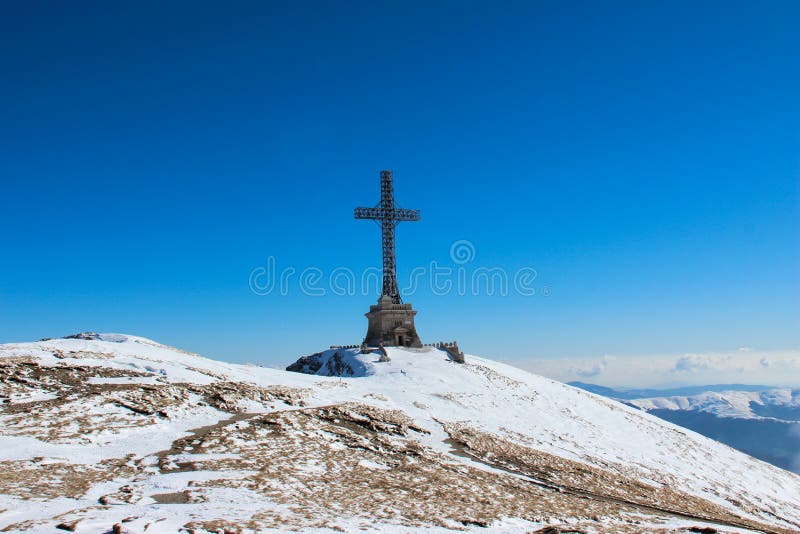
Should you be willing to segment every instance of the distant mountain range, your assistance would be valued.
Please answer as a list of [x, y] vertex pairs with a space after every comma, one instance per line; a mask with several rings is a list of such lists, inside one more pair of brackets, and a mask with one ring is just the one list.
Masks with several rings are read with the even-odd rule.
[[698, 386], [670, 389], [616, 389], [580, 382], [571, 382], [572, 386], [614, 399], [714, 439], [781, 468], [800, 473], [800, 389], [736, 384]]

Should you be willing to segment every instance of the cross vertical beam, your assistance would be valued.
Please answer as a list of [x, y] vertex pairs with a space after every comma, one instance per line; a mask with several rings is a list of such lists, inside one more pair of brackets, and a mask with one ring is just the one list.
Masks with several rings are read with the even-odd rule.
[[389, 295], [394, 303], [401, 303], [396, 272], [396, 255], [395, 232], [394, 207], [393, 176], [391, 171], [381, 171], [381, 208], [383, 216], [381, 221], [382, 241], [382, 258], [383, 282], [382, 295]]
[[395, 207], [393, 180], [393, 175], [392, 171], [385, 170], [380, 172], [381, 182], [381, 199], [379, 205], [374, 208], [356, 208], [354, 214], [356, 219], [373, 219], [381, 225], [382, 241], [382, 258], [383, 280], [382, 295], [391, 297], [393, 303], [398, 304], [402, 302], [399, 292], [396, 270], [396, 251], [395, 228], [401, 221], [418, 221], [421, 213], [417, 210], [408, 210]]

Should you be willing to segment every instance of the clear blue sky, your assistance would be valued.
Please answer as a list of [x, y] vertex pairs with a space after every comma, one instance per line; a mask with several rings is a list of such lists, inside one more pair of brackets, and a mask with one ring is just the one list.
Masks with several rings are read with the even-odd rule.
[[400, 278], [433, 260], [450, 266], [449, 244], [462, 238], [473, 243], [477, 255], [468, 267], [536, 268], [536, 286], [550, 296], [439, 296], [422, 289], [412, 297], [423, 341], [458, 339], [468, 352], [501, 358], [584, 357], [727, 350], [743, 346], [779, 350], [800, 348], [800, 5], [796, 2], [634, 2], [167, 2], [4, 2], [0, 8], [0, 170], [3, 216], [0, 237], [0, 342], [23, 341], [89, 330], [138, 334], [217, 358], [273, 364], [338, 343], [360, 343], [367, 325], [363, 314], [378, 295], [310, 297], [291, 287], [288, 295], [255, 296], [248, 287], [249, 272], [273, 256], [279, 266], [362, 269], [379, 265], [379, 231], [369, 222], [353, 220], [352, 208], [378, 202], [378, 170], [395, 169], [398, 202], [422, 211], [422, 222], [399, 226]]

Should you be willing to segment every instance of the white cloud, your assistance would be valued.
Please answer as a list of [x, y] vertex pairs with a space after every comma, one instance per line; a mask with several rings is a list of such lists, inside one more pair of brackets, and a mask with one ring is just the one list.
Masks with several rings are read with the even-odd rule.
[[678, 357], [671, 371], [673, 373], [694, 373], [708, 371], [734, 371], [740, 373], [744, 372], [745, 368], [742, 362], [737, 362], [733, 356], [728, 355], [706, 354], [688, 354]]
[[725, 353], [691, 353], [675, 355], [636, 356], [630, 357], [605, 355], [593, 358], [542, 359], [516, 360], [513, 364], [531, 371], [563, 382], [576, 381], [587, 381], [611, 387], [662, 387], [732, 383], [741, 383], [800, 387], [800, 350], [777, 351], [735, 350]]
[[582, 365], [577, 365], [570, 368], [570, 371], [581, 378], [586, 379], [596, 377], [602, 374], [607, 369], [607, 357], [604, 356], [601, 361], [593, 363], [588, 366]]

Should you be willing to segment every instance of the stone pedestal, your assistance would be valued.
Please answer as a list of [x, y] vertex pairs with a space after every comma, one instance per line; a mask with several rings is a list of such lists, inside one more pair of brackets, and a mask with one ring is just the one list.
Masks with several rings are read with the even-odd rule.
[[400, 304], [393, 304], [391, 297], [384, 295], [378, 301], [378, 305], [370, 305], [370, 311], [365, 314], [368, 319], [368, 330], [364, 342], [367, 346], [376, 347], [380, 345], [389, 346], [422, 347], [421, 342], [417, 334], [414, 322], [415, 311], [410, 303]]

